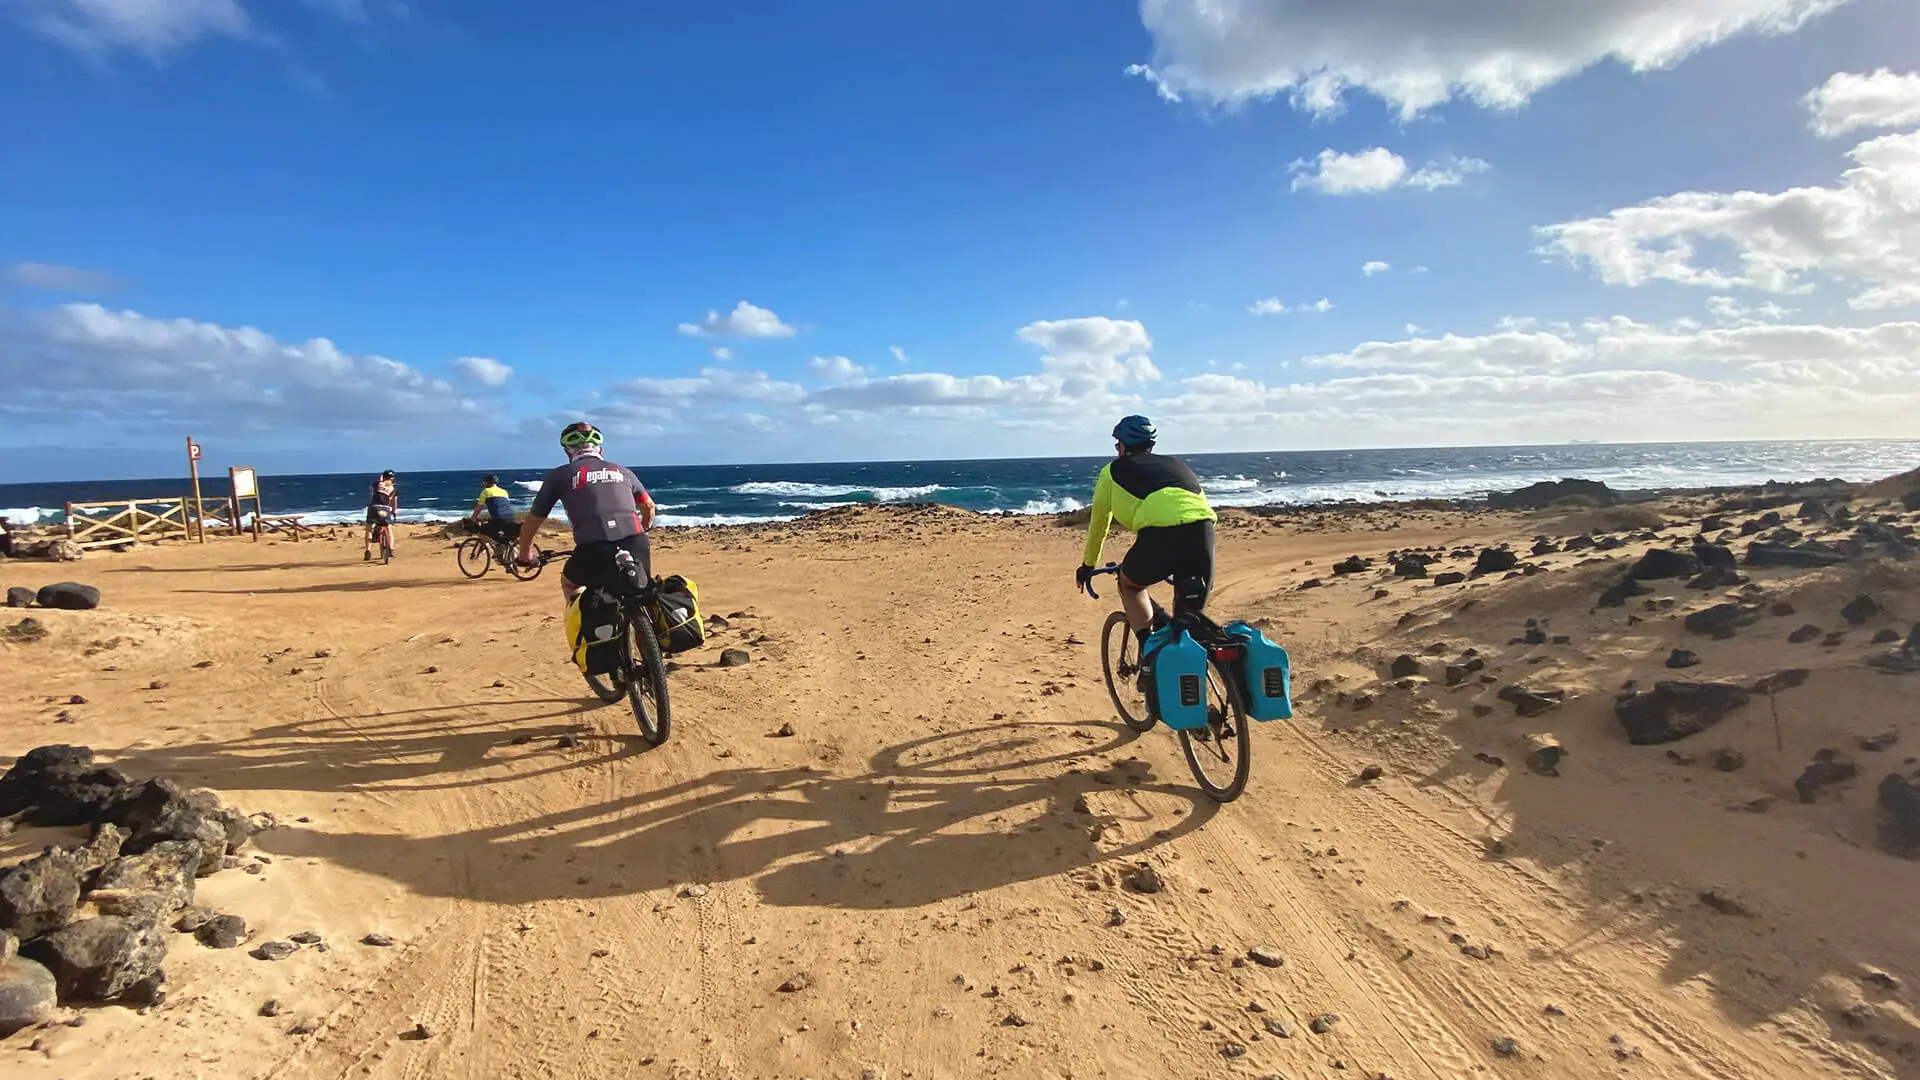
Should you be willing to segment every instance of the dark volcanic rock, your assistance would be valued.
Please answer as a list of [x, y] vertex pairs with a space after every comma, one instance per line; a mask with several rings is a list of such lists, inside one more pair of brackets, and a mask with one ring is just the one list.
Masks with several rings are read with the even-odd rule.
[[237, 915], [223, 914], [210, 919], [195, 931], [196, 938], [207, 947], [218, 949], [228, 949], [237, 947], [245, 941], [248, 935], [248, 928], [244, 919]]
[[1708, 729], [1749, 700], [1749, 692], [1744, 688], [1730, 684], [1662, 681], [1651, 690], [1626, 694], [1616, 700], [1614, 711], [1616, 719], [1627, 733], [1630, 742], [1637, 745], [1652, 745], [1676, 741]]
[[7, 590], [7, 599], [6, 606], [13, 608], [26, 608], [32, 606], [36, 598], [36, 591], [22, 587], [12, 587]]
[[45, 774], [37, 802], [27, 813], [26, 820], [32, 824], [52, 827], [90, 824], [105, 817], [109, 809], [124, 792], [128, 784], [127, 777], [112, 767], [97, 766], [79, 771], [56, 770]]
[[21, 953], [45, 965], [55, 977], [62, 1001], [107, 1002], [151, 986], [167, 951], [165, 937], [158, 925], [147, 920], [105, 916], [76, 922], [63, 929], [25, 943]]
[[52, 974], [42, 965], [32, 960], [14, 956], [0, 958], [0, 1039], [32, 1025], [51, 1019], [57, 1006], [57, 984]]
[[15, 814], [37, 803], [51, 777], [81, 773], [93, 767], [94, 755], [89, 747], [56, 744], [34, 748], [18, 759], [0, 778], [0, 817]]
[[1579, 479], [1562, 479], [1558, 481], [1536, 483], [1516, 491], [1505, 493], [1491, 493], [1486, 497], [1489, 508], [1505, 510], [1524, 510], [1543, 509], [1560, 500], [1577, 496], [1589, 499], [1599, 506], [1613, 506], [1621, 500], [1617, 494], [1601, 482]]
[[1371, 563], [1357, 554], [1333, 566], [1334, 575], [1348, 575], [1363, 572], [1369, 568]]
[[726, 649], [722, 653], [719, 660], [719, 667], [734, 667], [743, 666], [751, 662], [751, 655], [744, 650], [734, 649]]
[[0, 873], [0, 927], [22, 938], [33, 938], [60, 928], [72, 919], [81, 894], [82, 865], [74, 853], [53, 847]]
[[1791, 632], [1788, 636], [1788, 642], [1795, 644], [1801, 644], [1821, 637], [1823, 631], [1817, 626], [1808, 623]]
[[1815, 759], [1795, 781], [1795, 787], [1802, 803], [1813, 803], [1822, 789], [1852, 780], [1858, 775], [1858, 767], [1852, 762], [1845, 759], [1832, 749], [1824, 749], [1815, 754]]
[[1883, 628], [1875, 633], [1871, 640], [1872, 644], [1888, 644], [1901, 640], [1901, 634], [1893, 628]]
[[1595, 538], [1590, 535], [1580, 535], [1569, 539], [1563, 546], [1563, 551], [1572, 552], [1594, 549], [1597, 545]]
[[1700, 561], [1693, 555], [1665, 548], [1654, 548], [1646, 552], [1635, 566], [1629, 570], [1628, 575], [1637, 580], [1653, 580], [1689, 577], [1699, 573], [1701, 568]]
[[1701, 661], [1697, 654], [1685, 649], [1676, 648], [1671, 651], [1665, 666], [1671, 669], [1681, 669], [1699, 665]]
[[1651, 590], [1642, 585], [1637, 579], [1627, 576], [1603, 592], [1597, 600], [1598, 607], [1623, 607], [1628, 599], [1648, 594]]
[[1511, 684], [1501, 688], [1496, 695], [1499, 699], [1514, 704], [1517, 714], [1524, 717], [1537, 716], [1558, 706], [1565, 698], [1565, 690], [1536, 691], [1516, 684]]
[[1688, 614], [1683, 621], [1685, 628], [1690, 632], [1719, 636], [1735, 629], [1759, 621], [1759, 614], [1738, 604], [1724, 603]]
[[1488, 548], [1481, 551], [1477, 558], [1472, 572], [1476, 575], [1495, 573], [1502, 573], [1514, 569], [1518, 564], [1518, 556], [1512, 551], [1502, 548]]
[[[191, 903], [194, 895], [194, 879], [206, 855], [198, 842], [176, 840], [159, 843], [140, 854], [120, 857], [102, 869], [87, 897], [107, 913], [163, 918]], [[218, 855], [212, 859], [218, 866]]]
[[1435, 586], [1444, 587], [1459, 584], [1467, 580], [1467, 575], [1460, 572], [1446, 572], [1434, 575], [1432, 580]]
[[1845, 554], [1813, 541], [1795, 546], [1754, 542], [1748, 547], [1745, 559], [1746, 566], [1757, 568], [1815, 568], [1837, 565], [1847, 562], [1849, 557]]
[[1722, 567], [1709, 567], [1688, 581], [1685, 587], [1696, 590], [1708, 590], [1748, 584], [1751, 579], [1730, 568]]
[[1394, 572], [1397, 577], [1406, 578], [1426, 578], [1428, 574], [1426, 562], [1417, 558], [1409, 557], [1400, 559], [1394, 563]]
[[1920, 856], [1920, 784], [1898, 774], [1891, 774], [1883, 779], [1878, 790], [1878, 802], [1881, 816], [1880, 839], [1882, 848], [1892, 854], [1909, 858]]
[[1692, 547], [1692, 554], [1699, 562], [1703, 569], [1722, 568], [1728, 570], [1737, 569], [1737, 560], [1732, 550], [1727, 546], [1707, 543], [1696, 540]]
[[1859, 625], [1882, 613], [1883, 609], [1876, 597], [1863, 593], [1855, 597], [1842, 608], [1840, 614], [1850, 624]]
[[1559, 545], [1548, 539], [1539, 539], [1533, 546], [1530, 552], [1531, 556], [1537, 558], [1558, 553], [1562, 550]]
[[1422, 670], [1419, 660], [1408, 654], [1402, 654], [1394, 659], [1389, 668], [1390, 676], [1397, 679], [1404, 678], [1420, 674]]
[[97, 588], [73, 582], [62, 582], [43, 587], [37, 592], [36, 601], [40, 607], [69, 610], [91, 610], [99, 607], [100, 593]]

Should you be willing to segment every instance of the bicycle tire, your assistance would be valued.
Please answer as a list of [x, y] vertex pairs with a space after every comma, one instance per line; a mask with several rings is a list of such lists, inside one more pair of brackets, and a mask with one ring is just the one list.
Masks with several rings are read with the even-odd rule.
[[[1142, 733], [1152, 730], [1156, 723], [1145, 700], [1130, 684], [1138, 675], [1138, 640], [1122, 611], [1115, 611], [1109, 615], [1101, 634], [1101, 649], [1103, 670], [1111, 701], [1120, 720], [1131, 730]], [[1128, 686], [1124, 701], [1121, 686]], [[1137, 705], [1129, 706], [1135, 696], [1139, 699]], [[1116, 659], [1121, 672], [1116, 677]]]
[[[457, 563], [462, 573], [469, 578], [478, 578], [483, 576], [491, 569], [492, 557], [490, 545], [482, 537], [472, 537], [462, 543], [456, 550]], [[471, 568], [472, 563], [478, 565], [477, 571]]]
[[520, 566], [516, 560], [512, 560], [507, 563], [508, 573], [518, 581], [531, 581], [539, 577], [545, 565], [541, 558], [543, 553], [536, 542], [530, 549], [530, 555], [534, 561], [532, 566]]
[[[1180, 730], [1178, 734], [1182, 750], [1194, 778], [1203, 791], [1217, 803], [1231, 802], [1243, 792], [1250, 774], [1250, 722], [1237, 685], [1230, 671], [1219, 662], [1210, 660], [1208, 687], [1209, 727], [1198, 731]], [[1224, 784], [1216, 783], [1202, 763], [1204, 757], [1214, 763], [1225, 764], [1225, 758], [1214, 749], [1221, 744], [1217, 727], [1212, 722], [1216, 693], [1222, 704], [1221, 715], [1234, 731], [1230, 737], [1235, 745], [1231, 780]]]
[[623, 639], [622, 661], [626, 676], [626, 693], [642, 737], [651, 747], [663, 744], [670, 734], [671, 718], [664, 661], [655, 633], [644, 606], [630, 603], [626, 610], [627, 633]]
[[584, 673], [584, 679], [597, 698], [604, 704], [613, 704], [626, 696], [627, 690], [625, 679], [621, 672], [617, 671], [603, 675]]

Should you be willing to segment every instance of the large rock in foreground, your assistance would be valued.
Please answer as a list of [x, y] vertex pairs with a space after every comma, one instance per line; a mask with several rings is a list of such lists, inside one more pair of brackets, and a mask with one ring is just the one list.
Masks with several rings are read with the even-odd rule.
[[1617, 700], [1614, 709], [1616, 718], [1626, 732], [1630, 742], [1637, 745], [1652, 745], [1677, 741], [1707, 730], [1750, 699], [1749, 690], [1732, 684], [1662, 681], [1652, 690], [1626, 694]]
[[46, 586], [37, 591], [37, 603], [44, 608], [72, 610], [93, 610], [99, 606], [101, 595], [97, 588], [74, 582], [63, 582]]
[[57, 984], [52, 974], [42, 965], [34, 961], [18, 957], [0, 958], [0, 1039], [25, 1028], [51, 1019], [57, 1005]]
[[1883, 779], [1878, 790], [1878, 800], [1881, 813], [1880, 839], [1882, 848], [1889, 853], [1909, 858], [1920, 857], [1920, 785], [1900, 774], [1891, 774]]
[[[206, 857], [199, 842], [175, 840], [155, 844], [142, 854], [123, 856], [107, 864], [101, 871], [87, 898], [105, 913], [158, 919], [166, 917], [191, 903], [194, 896], [196, 875]], [[221, 857], [215, 853], [211, 859], [217, 869]]]
[[54, 975], [62, 1002], [106, 1002], [125, 998], [138, 999], [153, 994], [163, 980], [161, 969], [168, 945], [162, 929], [150, 920], [110, 916], [79, 921], [59, 931], [22, 944], [22, 954], [45, 965]]
[[22, 938], [33, 938], [59, 929], [72, 919], [80, 898], [82, 869], [78, 859], [70, 852], [55, 848], [28, 859], [0, 873], [0, 927]]

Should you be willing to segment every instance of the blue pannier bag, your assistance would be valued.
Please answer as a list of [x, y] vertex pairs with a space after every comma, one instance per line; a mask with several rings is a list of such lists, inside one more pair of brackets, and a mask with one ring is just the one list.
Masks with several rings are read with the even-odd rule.
[[1143, 648], [1143, 666], [1148, 705], [1157, 719], [1176, 730], [1193, 730], [1206, 727], [1208, 716], [1207, 687], [1208, 653], [1186, 630], [1176, 625], [1170, 625], [1150, 633]]
[[1241, 667], [1248, 713], [1256, 720], [1267, 721], [1291, 718], [1293, 714], [1290, 698], [1290, 666], [1287, 652], [1283, 648], [1267, 639], [1261, 631], [1243, 622], [1227, 624], [1226, 633], [1244, 643], [1246, 654]]

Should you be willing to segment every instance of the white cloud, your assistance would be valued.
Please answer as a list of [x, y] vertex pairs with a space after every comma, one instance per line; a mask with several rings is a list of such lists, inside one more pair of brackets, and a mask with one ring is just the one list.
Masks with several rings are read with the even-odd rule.
[[1867, 75], [1840, 73], [1833, 75], [1825, 84], [1806, 95], [1802, 102], [1810, 114], [1810, 128], [1823, 137], [1833, 137], [1868, 128], [1906, 128], [1920, 126], [1920, 73], [1896, 74], [1884, 68]]
[[64, 265], [32, 262], [18, 262], [7, 268], [6, 279], [13, 284], [38, 290], [86, 294], [98, 294], [112, 291], [117, 285], [116, 278], [105, 272]]
[[910, 363], [909, 356], [901, 346], [893, 345], [890, 348], [890, 352], [894, 359], [900, 364], [905, 365]]
[[106, 417], [131, 430], [218, 420], [257, 430], [295, 423], [310, 433], [367, 432], [403, 422], [412, 427], [439, 422], [471, 426], [476, 406], [445, 381], [429, 377], [412, 366], [377, 355], [347, 353], [325, 338], [286, 344], [253, 327], [232, 328], [186, 319], [160, 319], [85, 302], [17, 314], [0, 320], [0, 384], [9, 387], [3, 413], [26, 424]]
[[1370, 277], [1391, 271], [1391, 264], [1384, 261], [1372, 260], [1364, 263], [1361, 268], [1363, 275]]
[[472, 356], [465, 356], [452, 361], [455, 367], [478, 382], [493, 387], [503, 386], [514, 373], [514, 368], [491, 358]]
[[[1835, 186], [1794, 188], [1780, 193], [1738, 192], [1729, 194], [1688, 191], [1613, 211], [1604, 216], [1543, 227], [1537, 231], [1547, 253], [1575, 264], [1586, 263], [1607, 284], [1638, 286], [1661, 280], [1725, 290], [1740, 287], [1785, 294], [1810, 292], [1818, 275], [1855, 287], [1848, 303], [1857, 310], [1873, 310], [1920, 302], [1920, 156], [1920, 132], [1882, 136], [1859, 144], [1848, 155], [1853, 163]], [[1706, 261], [1701, 243], [1711, 242], [1738, 264]]]
[[1378, 193], [1404, 186], [1430, 191], [1462, 184], [1467, 176], [1487, 171], [1490, 167], [1485, 161], [1472, 158], [1452, 158], [1430, 163], [1417, 171], [1410, 171], [1407, 162], [1399, 155], [1380, 146], [1351, 154], [1324, 149], [1311, 160], [1297, 160], [1290, 165], [1293, 191], [1307, 190], [1332, 195]]
[[1322, 150], [1312, 162], [1296, 161], [1290, 166], [1294, 174], [1292, 191], [1306, 189], [1334, 195], [1385, 191], [1403, 182], [1408, 170], [1404, 158], [1383, 148], [1375, 147], [1356, 154], [1339, 153], [1331, 149]]
[[682, 335], [700, 337], [733, 336], [751, 338], [781, 338], [793, 336], [797, 331], [785, 323], [773, 312], [742, 299], [729, 314], [723, 316], [717, 311], [710, 311], [700, 323], [683, 323], [677, 328]]
[[1751, 306], [1742, 304], [1734, 298], [1726, 296], [1715, 296], [1708, 299], [1708, 309], [1715, 322], [1722, 325], [1747, 325], [1778, 322], [1791, 314], [1790, 310], [1770, 301]]
[[1257, 316], [1275, 316], [1285, 314], [1288, 310], [1287, 305], [1277, 298], [1269, 297], [1257, 301], [1249, 306], [1249, 312]]
[[1131, 66], [1127, 73], [1152, 79], [1164, 98], [1227, 106], [1285, 94], [1297, 108], [1328, 116], [1341, 111], [1345, 92], [1354, 88], [1382, 98], [1406, 120], [1460, 95], [1485, 108], [1516, 109], [1538, 91], [1608, 58], [1639, 72], [1670, 67], [1696, 52], [1741, 33], [1783, 34], [1842, 5], [1846, 0], [1543, 0], [1513, 3], [1350, 0], [1317, 3], [1244, 0], [1140, 0], [1141, 19], [1153, 41], [1152, 63]]
[[1309, 310], [1318, 313], [1325, 313], [1331, 311], [1335, 306], [1328, 298], [1323, 298], [1310, 304], [1302, 305], [1302, 310]]
[[121, 48], [155, 58], [205, 37], [249, 38], [254, 31], [246, 10], [238, 0], [17, 0], [11, 5], [28, 27], [77, 51], [99, 55]]
[[816, 356], [810, 360], [809, 367], [814, 373], [831, 382], [848, 382], [863, 378], [870, 373], [868, 369], [853, 362], [845, 356], [822, 357]]
[[643, 377], [616, 384], [612, 389], [615, 395], [630, 402], [686, 408], [698, 402], [747, 402], [781, 404], [796, 404], [806, 399], [805, 388], [796, 384], [772, 379], [763, 372], [742, 372], [731, 369], [705, 368], [695, 377]]
[[733, 358], [733, 353], [731, 348], [726, 346], [715, 346], [712, 351], [712, 355], [715, 360], [721, 362], [730, 362]]

